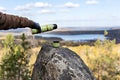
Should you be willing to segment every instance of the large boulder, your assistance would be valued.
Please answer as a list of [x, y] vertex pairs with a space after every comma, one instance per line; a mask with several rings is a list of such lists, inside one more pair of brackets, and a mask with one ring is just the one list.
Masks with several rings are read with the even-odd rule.
[[55, 48], [51, 46], [47, 45], [44, 45], [39, 53], [36, 61], [34, 67], [32, 75], [32, 80], [95, 80], [94, 76], [92, 74], [89, 69], [85, 64], [81, 58], [74, 52], [66, 48], [58, 47], [60, 48]]

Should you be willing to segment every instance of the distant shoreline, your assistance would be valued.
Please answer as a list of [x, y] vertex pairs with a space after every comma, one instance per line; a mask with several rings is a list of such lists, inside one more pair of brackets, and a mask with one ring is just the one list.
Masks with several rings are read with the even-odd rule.
[[47, 33], [44, 34], [51, 34], [64, 35], [77, 35], [80, 34], [78, 35], [82, 34], [80, 35], [85, 34], [104, 34], [104, 31], [102, 30], [98, 31], [55, 31]]

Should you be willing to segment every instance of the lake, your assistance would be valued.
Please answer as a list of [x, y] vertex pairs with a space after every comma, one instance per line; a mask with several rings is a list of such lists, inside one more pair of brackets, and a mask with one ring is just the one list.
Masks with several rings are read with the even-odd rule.
[[103, 35], [101, 34], [85, 34], [71, 35], [63, 35], [49, 34], [40, 34], [36, 36], [49, 37], [58, 37], [68, 41], [69, 40], [73, 40], [77, 41], [75, 40], [79, 41], [90, 40], [94, 40], [98, 39], [103, 40], [107, 38]]

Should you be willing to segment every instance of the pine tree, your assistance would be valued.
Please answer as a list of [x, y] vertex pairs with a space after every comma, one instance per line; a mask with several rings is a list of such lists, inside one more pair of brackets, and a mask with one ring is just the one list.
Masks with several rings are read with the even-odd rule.
[[14, 43], [14, 39], [15, 40], [13, 36], [11, 35], [9, 35], [5, 38], [7, 39], [3, 41], [4, 49], [5, 47], [6, 51], [5, 55], [2, 60], [2, 62], [0, 66], [1, 67], [0, 72], [0, 80], [30, 80], [30, 70], [28, 68], [29, 58], [27, 56], [27, 51], [28, 47], [27, 49], [26, 45], [29, 45], [27, 41], [26, 42], [25, 34], [22, 34], [21, 39], [22, 40], [21, 44], [17, 45]]

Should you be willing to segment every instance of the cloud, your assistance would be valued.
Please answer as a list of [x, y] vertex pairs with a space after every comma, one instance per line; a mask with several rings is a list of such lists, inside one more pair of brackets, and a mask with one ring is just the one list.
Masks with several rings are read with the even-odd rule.
[[69, 2], [68, 2], [64, 4], [64, 7], [71, 8], [75, 8], [80, 6], [80, 5], [75, 3]]
[[0, 11], [2, 12], [7, 10], [3, 7], [0, 7]]
[[95, 5], [93, 4], [98, 4], [100, 2], [97, 0], [87, 0], [86, 3], [86, 4]]
[[18, 6], [15, 7], [15, 10], [24, 10], [22, 11], [26, 10], [29, 10], [35, 8], [43, 8], [52, 7], [52, 4], [40, 2], [35, 2], [37, 3], [29, 3], [24, 5]]
[[40, 2], [36, 2], [34, 5], [34, 7], [38, 7], [42, 8], [47, 7], [52, 7], [52, 4]]
[[38, 13], [43, 14], [54, 14], [56, 12], [51, 10], [45, 9], [42, 10], [38, 11]]
[[71, 11], [67, 9], [62, 9], [55, 11], [57, 10], [55, 10], [44, 9], [39, 11], [36, 13], [41, 14], [50, 14], [63, 13], [69, 13]]
[[27, 4], [26, 4], [22, 6], [17, 6], [16, 5], [15, 10], [24, 10], [22, 11], [26, 10], [29, 10], [33, 8], [33, 4], [31, 3]]
[[[68, 2], [62, 5], [55, 5], [53, 6], [52, 4], [45, 2], [37, 2], [33, 3], [29, 3], [24, 5], [21, 5], [17, 6], [13, 9], [21, 11], [26, 11], [36, 8], [52, 8], [50, 7], [59, 8], [76, 8], [80, 6], [79, 4], [71, 2]], [[46, 10], [43, 10], [39, 11], [39, 13], [56, 13], [54, 11]], [[69, 11], [67, 11], [63, 10], [65, 11], [58, 11], [60, 12], [64, 12], [62, 13], [67, 12]]]

